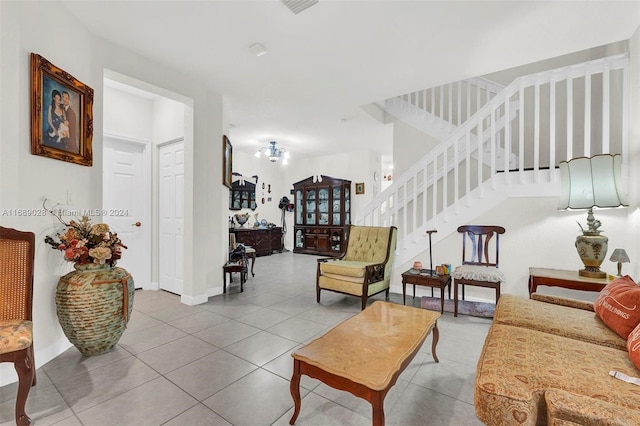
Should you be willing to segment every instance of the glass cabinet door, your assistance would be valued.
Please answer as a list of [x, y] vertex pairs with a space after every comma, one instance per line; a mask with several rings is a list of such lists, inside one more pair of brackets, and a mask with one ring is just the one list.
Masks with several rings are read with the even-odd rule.
[[297, 189], [295, 194], [296, 206], [295, 205], [296, 217], [295, 222], [298, 226], [299, 225], [304, 223], [303, 218], [303, 199], [302, 190]]
[[316, 189], [306, 189], [306, 214], [305, 223], [308, 225], [316, 225]]
[[345, 217], [345, 225], [349, 225], [350, 223], [350, 189], [349, 187], [345, 187], [345, 211], [344, 209], [345, 214], [344, 219]]
[[341, 217], [341, 191], [340, 186], [333, 186], [332, 189], [332, 225], [342, 225], [340, 215]]
[[318, 225], [329, 225], [329, 188], [320, 188], [318, 191], [318, 208], [319, 216]]

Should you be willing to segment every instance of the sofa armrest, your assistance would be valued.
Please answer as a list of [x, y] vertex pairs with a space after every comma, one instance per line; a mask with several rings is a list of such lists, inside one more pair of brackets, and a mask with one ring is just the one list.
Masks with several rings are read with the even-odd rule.
[[545, 398], [547, 409], [547, 420], [549, 426], [571, 425], [610, 426], [636, 425], [640, 424], [640, 411], [632, 409], [601, 400], [556, 389], [550, 389], [545, 392]]
[[542, 294], [534, 293], [529, 297], [533, 300], [574, 308], [581, 309], [594, 312], [594, 308], [592, 302], [555, 296], [544, 295]]

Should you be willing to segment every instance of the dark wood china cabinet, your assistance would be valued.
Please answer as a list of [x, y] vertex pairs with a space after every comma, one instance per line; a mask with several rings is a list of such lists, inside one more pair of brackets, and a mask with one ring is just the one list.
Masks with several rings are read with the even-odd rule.
[[294, 184], [295, 223], [294, 228], [294, 253], [300, 253], [321, 255], [338, 256], [343, 252], [347, 229], [351, 222], [351, 181], [321, 175], [320, 179], [308, 178]]

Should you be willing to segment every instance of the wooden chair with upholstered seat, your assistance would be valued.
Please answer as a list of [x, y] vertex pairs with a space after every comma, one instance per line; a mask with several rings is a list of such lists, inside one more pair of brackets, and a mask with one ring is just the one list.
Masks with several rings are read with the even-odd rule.
[[320, 290], [326, 290], [361, 297], [361, 309], [365, 309], [368, 297], [386, 291], [386, 296], [388, 300], [392, 266], [396, 247], [397, 227], [376, 227], [351, 225], [348, 230], [345, 254], [338, 258], [318, 259], [316, 284], [317, 302], [320, 303]]
[[500, 287], [505, 278], [502, 272], [498, 270], [499, 262], [499, 236], [505, 232], [505, 228], [498, 226], [490, 226], [468, 225], [458, 227], [457, 231], [462, 234], [463, 239], [462, 252], [462, 265], [455, 268], [452, 274], [454, 285], [454, 317], [458, 315], [458, 285], [462, 286], [462, 300], [464, 300], [464, 286], [469, 285], [496, 289], [496, 304], [500, 296]]
[[31, 420], [25, 411], [25, 405], [31, 387], [36, 384], [33, 344], [32, 317], [35, 241], [35, 235], [30, 232], [24, 232], [8, 228], [0, 227], [0, 362], [13, 362], [18, 376], [18, 389], [15, 410], [16, 425], [29, 425]]

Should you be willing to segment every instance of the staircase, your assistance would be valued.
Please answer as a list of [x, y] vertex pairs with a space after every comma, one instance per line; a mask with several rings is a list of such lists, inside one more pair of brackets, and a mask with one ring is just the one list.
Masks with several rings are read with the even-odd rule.
[[623, 54], [516, 78], [504, 88], [481, 79], [474, 79], [400, 96], [385, 102], [388, 112], [439, 138], [441, 142], [403, 174], [395, 177], [393, 184], [361, 209], [353, 223], [362, 225], [398, 227], [398, 247], [395, 265], [401, 265], [429, 247], [425, 231], [434, 228], [439, 231], [432, 236], [434, 244], [455, 231], [459, 225], [470, 223], [474, 218], [512, 196], [546, 196], [559, 194], [559, 174], [556, 169], [559, 162], [582, 156], [588, 157], [601, 153], [622, 153], [624, 177], [628, 168], [629, 78], [629, 55]]

